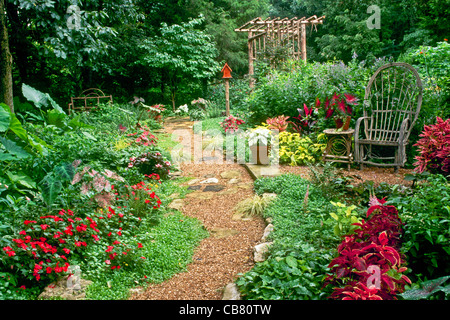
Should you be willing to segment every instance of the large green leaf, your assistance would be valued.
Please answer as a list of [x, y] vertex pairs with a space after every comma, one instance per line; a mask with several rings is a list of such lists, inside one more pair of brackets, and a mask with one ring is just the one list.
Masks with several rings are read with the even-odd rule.
[[54, 101], [48, 93], [47, 92], [46, 96], [48, 100], [49, 101], [51, 106], [58, 112], [62, 114], [66, 114], [65, 113], [61, 107]]
[[[10, 113], [5, 110], [3, 109], [5, 108], [0, 108], [0, 132], [4, 132], [8, 130], [9, 129], [10, 119]], [[7, 105], [3, 104], [1, 105], [4, 106], [8, 107]]]
[[71, 163], [65, 163], [61, 165], [54, 168], [54, 170], [53, 170], [58, 177], [63, 181], [72, 181], [73, 178], [75, 173], [74, 172], [74, 168]]
[[6, 173], [10, 180], [12, 182], [16, 184], [20, 184], [28, 188], [32, 189], [36, 188], [36, 184], [31, 177], [22, 172], [16, 173], [8, 172]]
[[18, 137], [25, 141], [29, 140], [28, 139], [26, 130], [25, 130], [20, 122], [15, 115], [16, 114], [11, 113], [11, 112], [8, 106], [4, 104], [0, 104], [0, 109], [4, 110], [4, 111], [8, 112], [10, 120], [9, 123], [9, 129], [15, 133]]
[[22, 85], [22, 92], [25, 98], [34, 103], [37, 108], [41, 108], [43, 106], [47, 106], [48, 104], [48, 99], [46, 95], [38, 90], [35, 89], [28, 85], [24, 83]]
[[47, 118], [48, 124], [53, 125], [54, 125], [59, 128], [65, 127], [64, 126], [64, 120], [66, 116], [66, 115], [56, 110], [51, 110], [47, 112]]
[[30, 155], [29, 153], [15, 143], [15, 142], [5, 138], [1, 137], [0, 138], [0, 143], [2, 143], [5, 148], [7, 152], [15, 156], [20, 159], [24, 159], [29, 157]]
[[43, 180], [39, 183], [39, 186], [42, 192], [42, 196], [45, 202], [48, 206], [51, 206], [55, 201], [62, 189], [62, 182], [51, 173], [47, 175], [46, 175]]

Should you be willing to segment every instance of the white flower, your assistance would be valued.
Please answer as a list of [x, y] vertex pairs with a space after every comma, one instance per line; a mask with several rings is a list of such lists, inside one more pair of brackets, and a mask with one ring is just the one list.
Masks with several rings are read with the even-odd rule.
[[185, 105], [180, 106], [178, 110], [181, 110], [179, 111], [183, 112], [187, 113], [189, 110], [188, 106], [187, 104], [183, 104]]
[[247, 136], [249, 141], [249, 145], [256, 145], [259, 143], [258, 142], [263, 145], [268, 145], [268, 140], [272, 132], [268, 129], [263, 127], [259, 127], [255, 129], [254, 129], [247, 133]]

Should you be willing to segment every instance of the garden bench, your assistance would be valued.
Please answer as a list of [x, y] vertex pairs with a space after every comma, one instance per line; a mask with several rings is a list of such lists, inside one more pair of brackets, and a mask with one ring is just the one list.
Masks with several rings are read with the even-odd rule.
[[100, 103], [108, 102], [113, 103], [112, 95], [107, 96], [99, 89], [95, 88], [91, 88], [86, 90], [81, 93], [80, 97], [72, 97], [70, 102], [68, 106], [69, 112], [69, 116], [73, 112], [79, 110], [84, 111], [88, 111], [93, 108], [98, 107]]
[[365, 91], [363, 110], [363, 116], [357, 119], [354, 136], [355, 148], [354, 152], [355, 162], [360, 164], [361, 170], [365, 164], [377, 166], [394, 167], [396, 172], [406, 161], [406, 153], [405, 148], [409, 141], [409, 137], [420, 112], [422, 101], [423, 86], [418, 73], [411, 65], [404, 63], [390, 63], [379, 68], [371, 77]]

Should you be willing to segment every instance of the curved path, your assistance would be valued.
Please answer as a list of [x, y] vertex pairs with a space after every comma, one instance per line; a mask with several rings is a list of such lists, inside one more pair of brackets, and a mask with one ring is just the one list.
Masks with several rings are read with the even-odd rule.
[[[176, 200], [180, 211], [185, 215], [199, 219], [210, 233], [209, 237], [201, 241], [195, 252], [191, 263], [187, 266], [187, 270], [160, 284], [151, 284], [142, 292], [133, 294], [130, 299], [135, 300], [213, 300], [222, 299], [224, 287], [229, 283], [234, 281], [239, 273], [245, 273], [253, 267], [253, 249], [260, 241], [264, 231], [265, 223], [261, 217], [254, 217], [250, 219], [241, 219], [234, 214], [233, 209], [239, 201], [253, 196], [253, 180], [245, 168], [236, 163], [229, 163], [217, 164], [209, 162], [203, 162], [198, 164], [186, 163], [180, 165], [182, 177], [192, 177], [193, 179], [186, 183], [190, 188], [196, 190], [187, 195], [185, 199]], [[169, 120], [165, 122], [165, 132], [171, 133], [176, 129], [187, 129], [192, 131], [193, 122], [177, 120], [173, 122]], [[199, 183], [210, 178], [215, 178], [219, 181], [212, 183]]]

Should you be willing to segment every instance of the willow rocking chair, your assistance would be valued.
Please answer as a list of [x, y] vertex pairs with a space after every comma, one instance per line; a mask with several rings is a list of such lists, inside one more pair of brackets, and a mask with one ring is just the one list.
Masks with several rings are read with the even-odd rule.
[[355, 145], [355, 162], [360, 164], [361, 170], [365, 164], [386, 167], [395, 167], [396, 173], [407, 161], [405, 149], [412, 129], [418, 117], [422, 102], [422, 93], [423, 89], [422, 82], [417, 72], [411, 65], [404, 63], [390, 63], [379, 68], [370, 79], [365, 92], [363, 116], [357, 119], [355, 127], [354, 139]]

